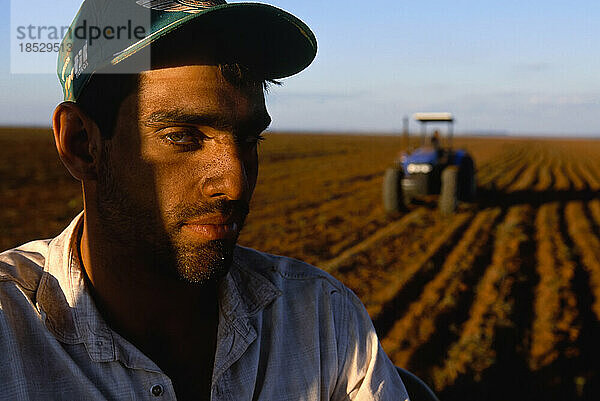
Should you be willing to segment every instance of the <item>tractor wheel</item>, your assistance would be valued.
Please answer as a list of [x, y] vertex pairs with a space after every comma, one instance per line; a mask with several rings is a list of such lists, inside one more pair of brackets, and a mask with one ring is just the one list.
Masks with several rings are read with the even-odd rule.
[[457, 196], [458, 200], [468, 202], [473, 201], [475, 197], [476, 193], [476, 181], [474, 163], [470, 156], [466, 155], [461, 162], [459, 166], [458, 175], [458, 191]]
[[403, 207], [405, 208], [412, 203], [415, 198], [414, 194], [408, 193], [404, 190], [403, 189], [402, 197]]
[[455, 166], [448, 166], [442, 171], [441, 180], [441, 190], [438, 205], [440, 212], [446, 216], [455, 212], [457, 205], [457, 194], [458, 172], [458, 168]]
[[389, 213], [398, 212], [404, 208], [404, 200], [401, 182], [403, 176], [403, 172], [401, 168], [394, 167], [386, 169], [383, 181], [383, 198], [384, 210]]

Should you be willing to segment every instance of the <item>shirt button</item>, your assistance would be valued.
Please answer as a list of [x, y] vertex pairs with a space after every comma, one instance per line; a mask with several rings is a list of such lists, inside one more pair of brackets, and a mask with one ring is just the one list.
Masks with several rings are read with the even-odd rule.
[[151, 387], [151, 391], [150, 389], [152, 395], [157, 397], [162, 395], [164, 391], [163, 386], [160, 384], [156, 384]]

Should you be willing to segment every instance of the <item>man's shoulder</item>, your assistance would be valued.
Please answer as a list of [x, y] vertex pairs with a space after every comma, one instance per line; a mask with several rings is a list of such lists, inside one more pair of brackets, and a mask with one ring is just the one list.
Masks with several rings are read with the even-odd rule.
[[[246, 271], [239, 276], [237, 281], [242, 292], [249, 293], [261, 287], [261, 294], [273, 289], [278, 295], [274, 307], [281, 307], [282, 320], [303, 321], [311, 327], [315, 316], [319, 316], [320, 325], [326, 325], [326, 321], [337, 328], [342, 327], [351, 321], [361, 321], [361, 326], [367, 327], [371, 324], [363, 304], [353, 292], [341, 282], [326, 271], [310, 264], [294, 258], [262, 252], [254, 249], [237, 246], [234, 256], [234, 264], [238, 266], [237, 271]], [[269, 284], [263, 287], [251, 283], [268, 282]], [[261, 277], [256, 280], [257, 275]]]
[[237, 245], [234, 257], [234, 259], [237, 264], [258, 273], [272, 281], [276, 286], [290, 282], [306, 282], [307, 285], [324, 285], [340, 291], [344, 292], [348, 289], [341, 282], [325, 271], [315, 266], [297, 259], [290, 257], [272, 254]]
[[0, 253], [0, 283], [12, 283], [18, 287], [23, 291], [32, 292], [36, 291], [43, 273], [45, 262], [49, 247], [50, 239], [44, 240], [35, 240]]

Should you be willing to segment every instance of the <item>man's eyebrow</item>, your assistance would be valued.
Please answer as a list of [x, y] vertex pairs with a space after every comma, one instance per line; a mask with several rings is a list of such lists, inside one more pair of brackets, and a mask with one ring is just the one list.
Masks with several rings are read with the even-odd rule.
[[152, 127], [161, 126], [169, 124], [178, 124], [201, 125], [211, 126], [215, 128], [231, 128], [231, 124], [226, 121], [222, 116], [216, 113], [209, 112], [203, 113], [189, 113], [178, 110], [169, 110], [165, 111], [155, 111], [142, 121], [147, 126]]
[[262, 131], [266, 129], [271, 124], [271, 117], [266, 113], [261, 113], [253, 114], [247, 119], [241, 121], [237, 127], [233, 127], [231, 122], [218, 113], [209, 112], [201, 113], [189, 113], [178, 110], [169, 110], [165, 111], [157, 111], [152, 113], [142, 121], [145, 126], [152, 127], [158, 127], [170, 124], [184, 124], [205, 126], [209, 126], [218, 129], [248, 129]]

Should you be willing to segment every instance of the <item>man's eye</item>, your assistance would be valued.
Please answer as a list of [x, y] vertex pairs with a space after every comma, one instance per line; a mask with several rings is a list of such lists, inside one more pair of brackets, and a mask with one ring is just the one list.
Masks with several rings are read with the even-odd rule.
[[182, 131], [177, 131], [175, 132], [170, 132], [164, 135], [163, 134], [163, 138], [167, 143], [175, 145], [184, 145], [182, 146], [197, 145], [198, 143], [198, 138], [194, 135], [188, 132]]

